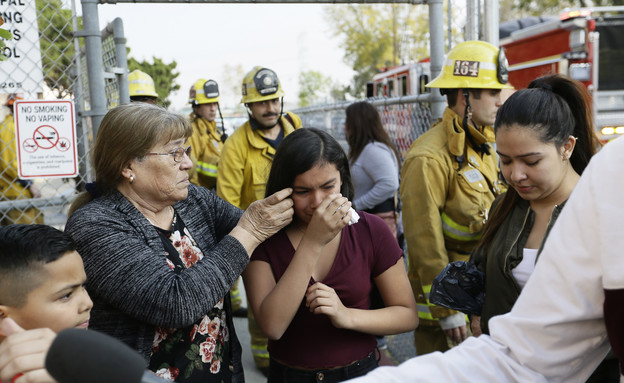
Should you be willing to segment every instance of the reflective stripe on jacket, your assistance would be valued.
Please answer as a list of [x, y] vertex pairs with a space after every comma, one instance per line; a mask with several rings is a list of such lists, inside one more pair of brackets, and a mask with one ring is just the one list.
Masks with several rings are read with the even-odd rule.
[[[409, 260], [409, 275], [419, 307], [427, 307], [430, 315], [424, 310], [419, 317], [425, 321], [453, 315], [456, 311], [429, 304], [427, 294], [433, 280], [449, 262], [468, 259], [481, 234], [482, 227], [487, 218], [494, 197], [507, 189], [499, 179], [498, 157], [492, 148], [490, 156], [477, 152], [467, 143], [466, 134], [461, 125], [461, 120], [455, 112], [447, 107], [442, 119], [413, 143], [406, 156], [401, 172], [400, 194], [403, 205], [402, 215]], [[471, 133], [477, 144], [494, 142], [493, 127], [482, 127], [480, 131], [470, 127]]]
[[[276, 150], [262, 138], [259, 131], [253, 130], [248, 120], [228, 138], [223, 148], [219, 165], [217, 170], [218, 174], [217, 193], [221, 198], [242, 209], [246, 209], [252, 202], [264, 198], [265, 188], [273, 158]], [[284, 130], [284, 136], [286, 136], [302, 125], [300, 117], [292, 113], [288, 113], [294, 124], [290, 123], [283, 115], [278, 121]]]

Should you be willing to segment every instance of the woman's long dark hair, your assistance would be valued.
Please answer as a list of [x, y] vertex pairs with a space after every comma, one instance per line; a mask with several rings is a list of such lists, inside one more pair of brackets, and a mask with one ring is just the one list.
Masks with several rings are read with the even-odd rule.
[[355, 162], [367, 144], [371, 142], [380, 142], [392, 149], [397, 159], [397, 164], [400, 164], [400, 157], [388, 134], [384, 129], [378, 112], [373, 105], [364, 101], [354, 103], [348, 106], [346, 110], [346, 122], [345, 120], [347, 142], [349, 146], [348, 158], [351, 164]]
[[292, 187], [295, 177], [306, 172], [318, 164], [334, 164], [340, 174], [342, 183], [341, 194], [349, 200], [353, 200], [353, 188], [348, 160], [344, 151], [338, 142], [330, 135], [324, 131], [312, 128], [304, 128], [296, 130], [284, 138], [274, 157], [266, 187], [266, 197], [282, 189]]
[[[523, 128], [535, 130], [543, 143], [552, 143], [559, 149], [571, 135], [576, 137], [576, 143], [569, 161], [573, 168], [579, 175], [583, 172], [592, 157], [601, 145], [595, 133], [594, 128], [591, 97], [583, 84], [562, 75], [556, 74], [538, 78], [532, 81], [527, 89], [520, 90], [511, 95], [498, 111], [495, 126], [495, 133], [502, 127], [506, 127], [516, 124]], [[475, 251], [476, 255], [491, 242], [502, 223], [511, 212], [514, 206], [521, 198], [511, 186], [493, 212], [490, 213], [490, 217], [483, 230], [483, 234]]]

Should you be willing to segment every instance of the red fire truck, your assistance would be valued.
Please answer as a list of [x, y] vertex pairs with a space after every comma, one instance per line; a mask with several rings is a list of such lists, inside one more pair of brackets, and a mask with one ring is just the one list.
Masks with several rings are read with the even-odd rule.
[[379, 73], [373, 77], [372, 81], [367, 84], [367, 97], [389, 97], [389, 98], [428, 93], [429, 89], [424, 86], [430, 81], [430, 67], [429, 58], [416, 62], [389, 68], [385, 68]]
[[[371, 82], [367, 83], [367, 97], [390, 98], [419, 95], [431, 92], [425, 86], [430, 80], [430, 65], [429, 58], [420, 61], [395, 67], [382, 69], [382, 72], [374, 76]], [[397, 105], [385, 105], [379, 109], [382, 124], [397, 147], [401, 157], [405, 155], [417, 134], [413, 128], [414, 122], [419, 120], [418, 113], [411, 108]]]
[[[604, 142], [624, 134], [624, 6], [615, 6], [563, 11], [558, 17], [537, 17], [501, 23], [501, 34], [500, 45], [505, 48], [509, 64], [509, 81], [517, 89], [526, 88], [533, 79], [549, 73], [563, 73], [585, 84], [593, 97], [597, 133]], [[367, 97], [397, 97], [422, 94], [430, 91], [424, 86], [430, 79], [429, 58], [418, 62], [387, 69], [374, 76], [367, 89]]]
[[[595, 8], [561, 12], [559, 17], [512, 31], [508, 37], [501, 36], [500, 45], [505, 48], [509, 64], [509, 81], [517, 89], [526, 88], [532, 79], [550, 73], [562, 73], [580, 81], [587, 86], [593, 98], [596, 127], [600, 140], [607, 141], [624, 134], [624, 7], [597, 7]], [[508, 25], [513, 22], [501, 23], [501, 30]]]

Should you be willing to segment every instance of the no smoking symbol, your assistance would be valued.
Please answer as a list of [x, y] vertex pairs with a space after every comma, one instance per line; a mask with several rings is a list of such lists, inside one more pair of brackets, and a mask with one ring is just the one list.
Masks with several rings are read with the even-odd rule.
[[43, 149], [51, 149], [57, 144], [59, 140], [59, 136], [57, 130], [53, 127], [48, 125], [44, 125], [39, 127], [35, 130], [33, 134], [33, 138], [37, 146]]

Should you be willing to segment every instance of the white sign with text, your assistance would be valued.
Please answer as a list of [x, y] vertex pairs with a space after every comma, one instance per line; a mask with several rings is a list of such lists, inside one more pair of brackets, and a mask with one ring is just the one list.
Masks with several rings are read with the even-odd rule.
[[78, 168], [76, 144], [76, 134], [73, 101], [63, 100], [47, 101], [39, 100], [37, 101], [15, 101], [16, 150], [18, 159], [18, 176], [23, 179], [42, 177], [55, 178], [64, 178], [73, 177], [78, 174]]
[[5, 23], [2, 28], [9, 30], [14, 37], [10, 40], [5, 41], [6, 46], [2, 50], [7, 59], [0, 66], [0, 93], [33, 93], [42, 92], [43, 77], [42, 62], [37, 19], [36, 2], [31, 0], [0, 0], [0, 8]]

